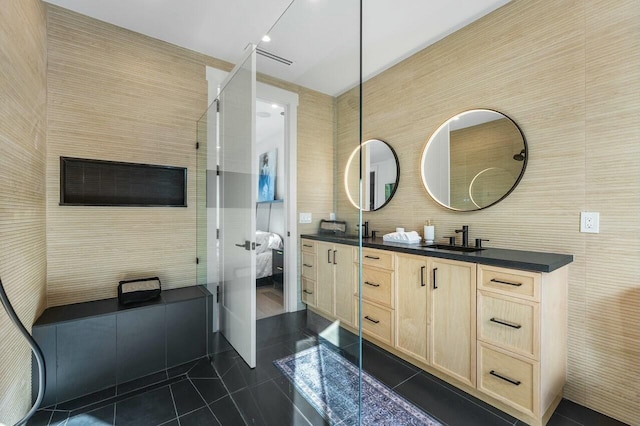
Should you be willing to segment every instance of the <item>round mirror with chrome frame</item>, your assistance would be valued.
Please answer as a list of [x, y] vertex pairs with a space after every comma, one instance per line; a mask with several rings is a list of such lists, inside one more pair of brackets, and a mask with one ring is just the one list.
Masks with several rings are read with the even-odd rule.
[[[399, 182], [400, 172], [399, 162], [396, 153], [390, 145], [380, 139], [369, 139], [353, 150], [346, 164], [344, 182], [346, 194], [352, 205], [359, 209], [359, 195], [362, 190], [363, 211], [376, 211], [388, 204], [395, 194]], [[359, 153], [362, 148], [362, 188], [359, 188], [360, 180], [359, 162], [360, 158]]]
[[528, 149], [524, 135], [515, 122], [507, 116], [497, 111], [486, 109], [475, 109], [462, 112], [444, 122], [430, 137], [422, 153], [420, 171], [423, 184], [428, 193], [438, 204], [455, 211], [473, 211], [487, 208], [506, 198], [516, 187], [522, 178], [527, 165]]

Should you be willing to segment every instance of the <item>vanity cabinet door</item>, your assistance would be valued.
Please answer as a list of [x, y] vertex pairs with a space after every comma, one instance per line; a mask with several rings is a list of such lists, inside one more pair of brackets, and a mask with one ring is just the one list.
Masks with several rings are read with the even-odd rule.
[[395, 312], [396, 318], [396, 348], [401, 351], [422, 362], [428, 363], [427, 340], [427, 312], [428, 306], [427, 302], [428, 294], [427, 258], [423, 256], [397, 255], [396, 262], [396, 308]]
[[334, 266], [335, 270], [335, 317], [350, 326], [354, 326], [354, 320], [355, 316], [353, 299], [354, 297], [353, 260], [353, 247], [344, 245], [335, 245], [335, 255], [336, 257]]
[[334, 279], [335, 275], [334, 260], [334, 244], [321, 242], [316, 243], [317, 252], [316, 267], [317, 273], [316, 296], [316, 308], [323, 312], [333, 316], [334, 294]]
[[476, 264], [440, 259], [430, 259], [429, 264], [430, 281], [428, 301], [430, 322], [429, 335], [430, 340], [428, 345], [430, 362], [436, 368], [464, 383], [475, 387], [476, 375], [475, 371], [476, 365]]

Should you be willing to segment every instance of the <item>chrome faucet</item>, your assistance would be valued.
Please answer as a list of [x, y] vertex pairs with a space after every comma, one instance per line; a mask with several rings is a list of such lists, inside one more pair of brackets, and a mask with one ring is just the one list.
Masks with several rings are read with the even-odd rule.
[[464, 247], [468, 247], [469, 230], [467, 225], [465, 225], [461, 228], [463, 229], [455, 230], [456, 233], [458, 233], [462, 232], [462, 246]]

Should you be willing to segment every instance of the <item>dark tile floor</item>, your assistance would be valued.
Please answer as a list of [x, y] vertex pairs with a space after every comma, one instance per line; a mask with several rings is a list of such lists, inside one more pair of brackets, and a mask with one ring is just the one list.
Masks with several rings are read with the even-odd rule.
[[[107, 390], [37, 412], [28, 424], [37, 426], [114, 425], [158, 426], [225, 425], [323, 425], [328, 424], [283, 375], [273, 366], [273, 361], [317, 344], [323, 344], [355, 363], [359, 359], [358, 337], [313, 314], [303, 311], [259, 320], [257, 324], [257, 367], [251, 370], [221, 335], [215, 334], [212, 362], [205, 358]], [[362, 349], [363, 369], [444, 424], [453, 426], [462, 425], [524, 425], [520, 421], [451, 386], [435, 377], [364, 341]], [[622, 423], [569, 401], [563, 400], [548, 424], [552, 426], [616, 426]]]

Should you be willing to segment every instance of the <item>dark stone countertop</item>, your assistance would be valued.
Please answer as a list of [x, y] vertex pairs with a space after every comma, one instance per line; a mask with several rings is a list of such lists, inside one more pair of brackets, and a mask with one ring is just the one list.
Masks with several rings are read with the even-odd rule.
[[192, 286], [182, 288], [163, 290], [159, 298], [149, 301], [125, 306], [120, 304], [117, 298], [112, 298], [51, 307], [46, 309], [33, 325], [33, 327], [37, 327], [50, 325], [87, 318], [113, 314], [118, 312], [146, 308], [159, 305], [165, 305], [182, 301], [210, 296], [212, 294], [203, 286]]
[[[449, 259], [521, 270], [540, 272], [551, 272], [573, 262], [573, 255], [529, 251], [515, 250], [488, 247], [476, 252], [461, 252], [423, 247], [418, 244], [409, 244], [386, 242], [381, 238], [368, 238], [363, 240], [362, 245], [364, 247], [410, 254]], [[339, 236], [328, 234], [304, 234], [300, 238], [338, 243], [347, 245], [358, 246], [359, 242], [356, 236]]]

